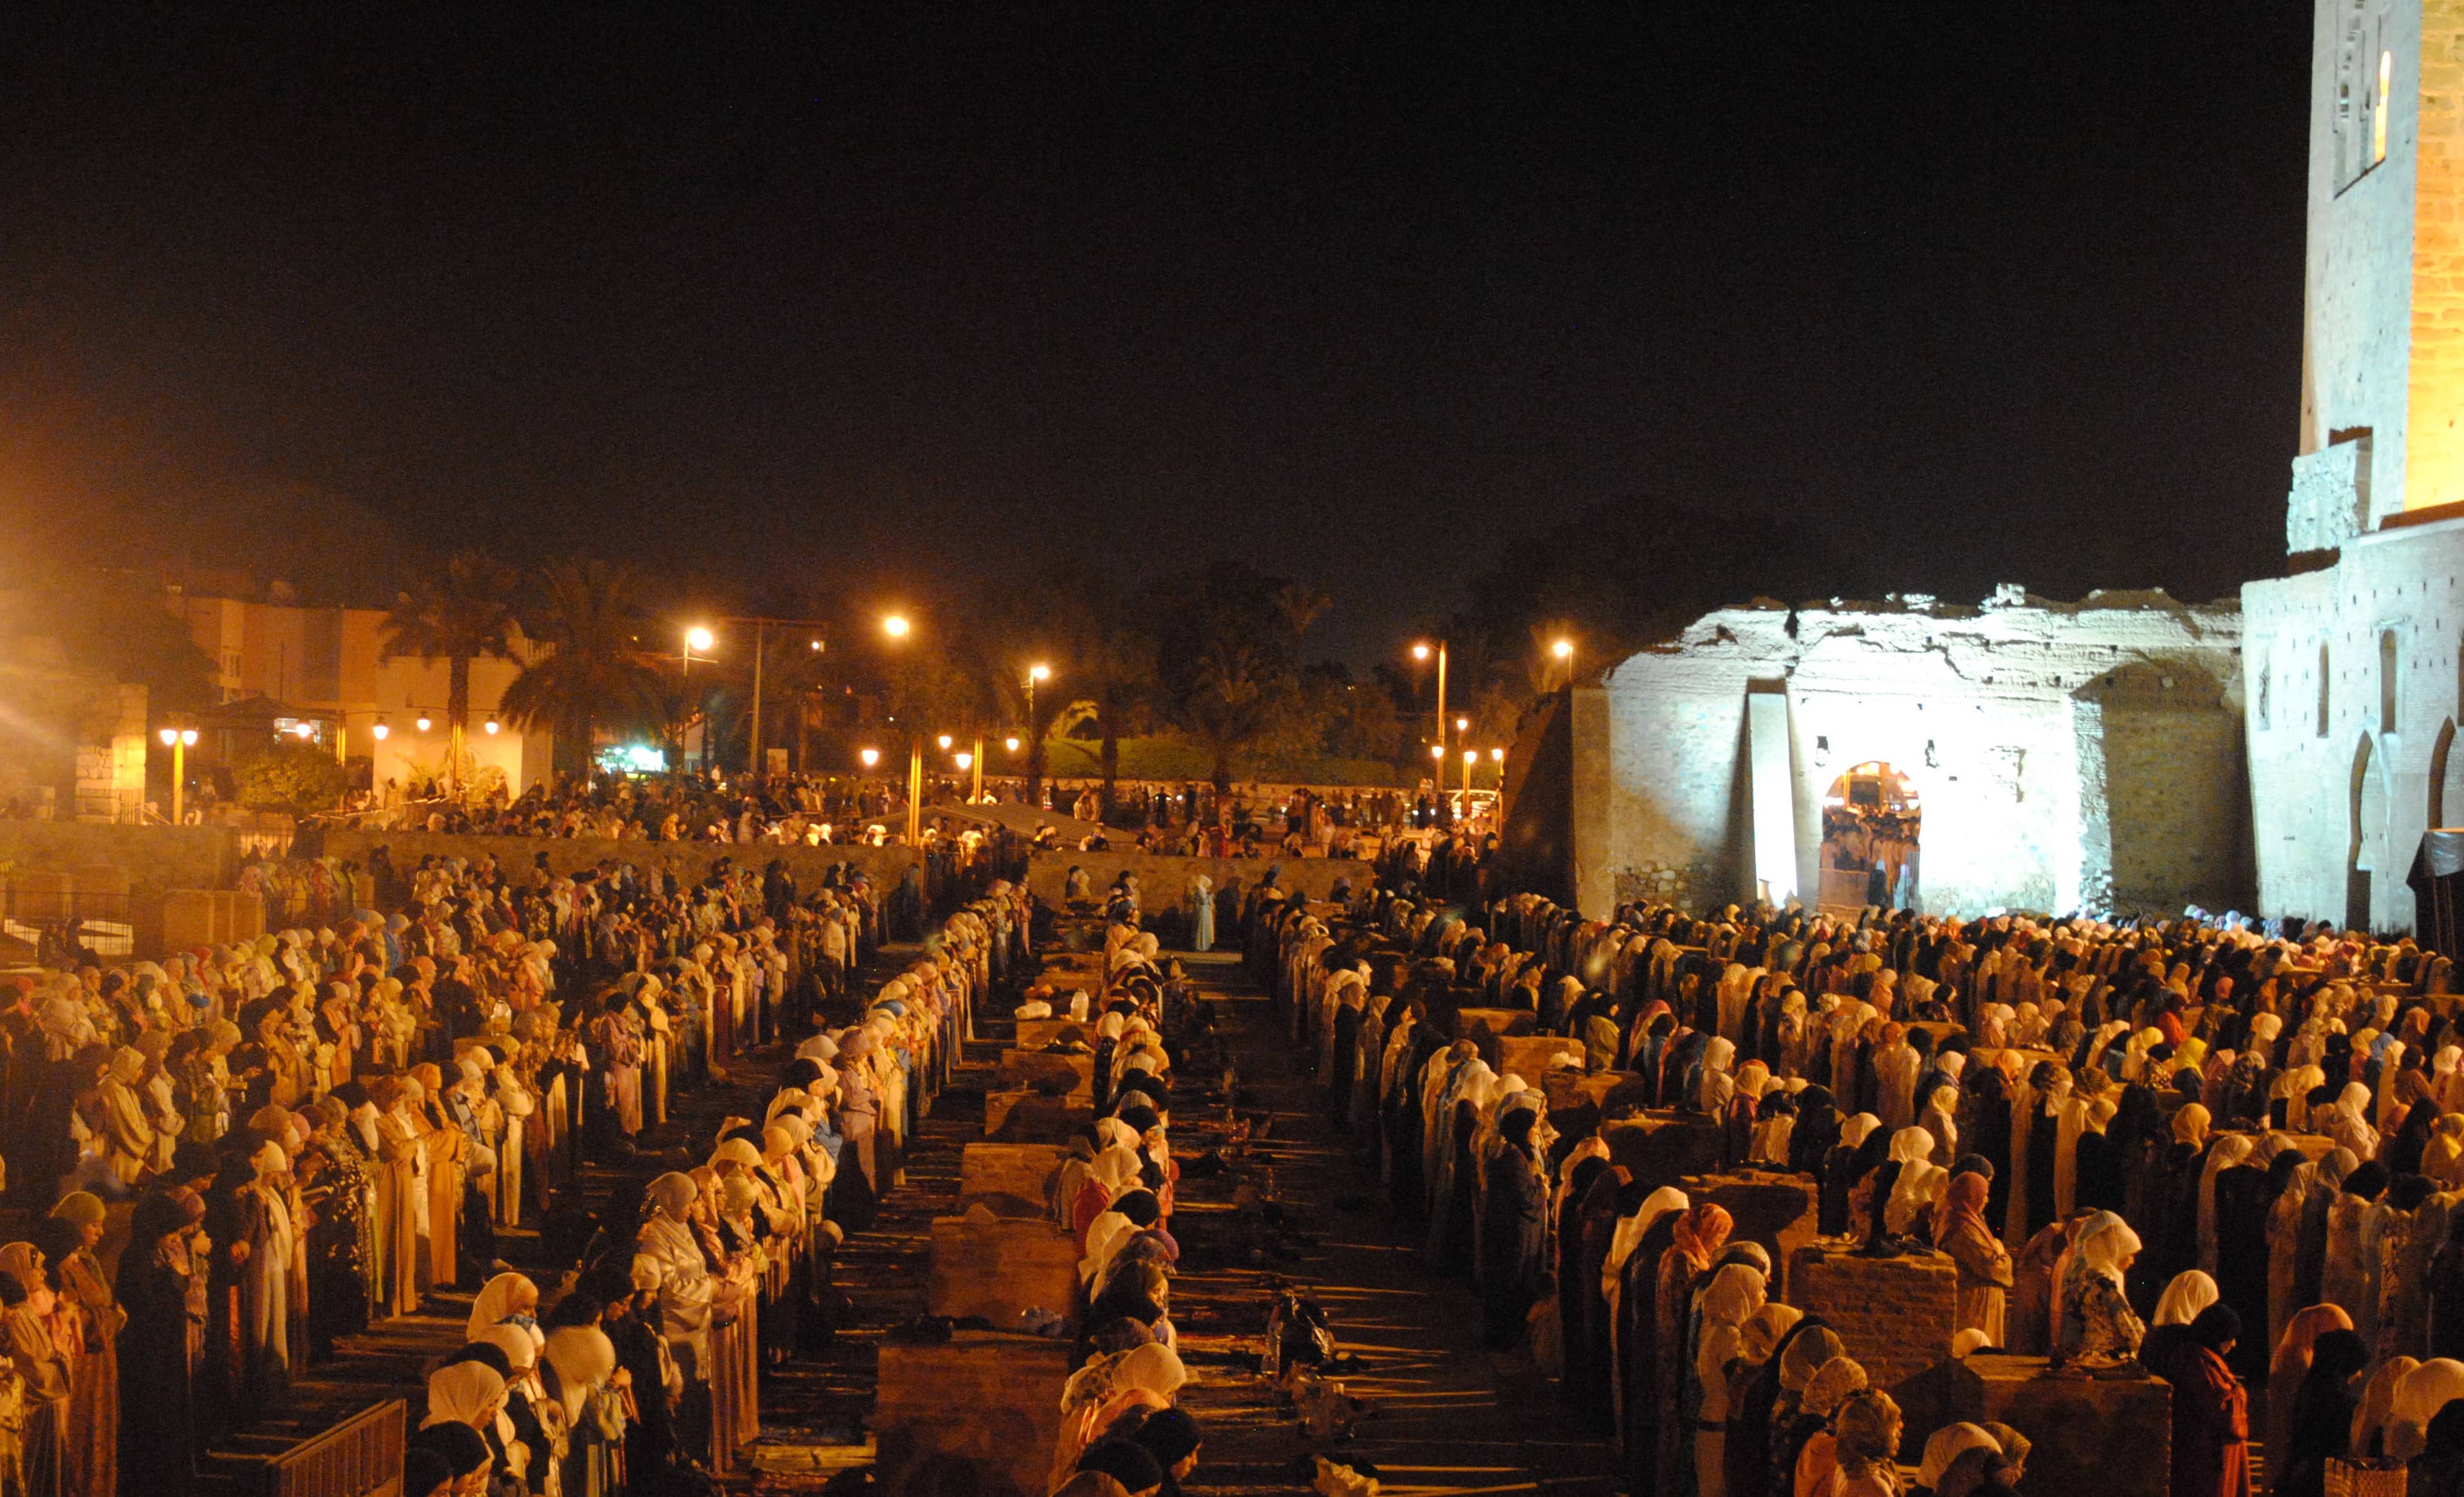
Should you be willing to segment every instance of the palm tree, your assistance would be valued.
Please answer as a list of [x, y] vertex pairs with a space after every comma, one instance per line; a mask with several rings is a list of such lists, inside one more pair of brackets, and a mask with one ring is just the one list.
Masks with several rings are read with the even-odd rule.
[[479, 657], [511, 658], [511, 633], [515, 624], [512, 602], [517, 580], [513, 569], [483, 552], [468, 549], [453, 554], [443, 566], [415, 580], [411, 589], [400, 592], [385, 623], [380, 661], [406, 657], [448, 661], [449, 786], [458, 786], [469, 712], [471, 662]]
[[1228, 798], [1236, 762], [1267, 737], [1273, 728], [1278, 683], [1250, 648], [1221, 637], [1210, 644], [1199, 662], [1183, 709], [1184, 730], [1211, 758], [1210, 777], [1221, 806]]
[[658, 658], [639, 642], [646, 612], [640, 601], [638, 580], [630, 567], [596, 560], [566, 560], [550, 564], [541, 574], [539, 603], [525, 610], [524, 630], [545, 649], [524, 667], [505, 692], [501, 707], [511, 720], [527, 729], [541, 728], [580, 743], [586, 783], [593, 765], [596, 730], [605, 723], [650, 718], [658, 710], [661, 683]]

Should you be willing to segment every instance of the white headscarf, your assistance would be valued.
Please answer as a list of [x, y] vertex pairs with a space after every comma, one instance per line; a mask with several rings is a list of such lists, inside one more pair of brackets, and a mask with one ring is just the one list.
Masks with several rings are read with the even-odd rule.
[[427, 1428], [448, 1423], [463, 1423], [479, 1430], [493, 1425], [495, 1414], [505, 1398], [505, 1379], [495, 1371], [478, 1362], [462, 1362], [437, 1370], [428, 1379], [428, 1412], [420, 1427]]
[[2217, 1302], [2220, 1292], [2215, 1282], [2207, 1272], [2193, 1269], [2177, 1274], [2162, 1293], [2150, 1323], [2154, 1326], [2189, 1326], [2204, 1310]]

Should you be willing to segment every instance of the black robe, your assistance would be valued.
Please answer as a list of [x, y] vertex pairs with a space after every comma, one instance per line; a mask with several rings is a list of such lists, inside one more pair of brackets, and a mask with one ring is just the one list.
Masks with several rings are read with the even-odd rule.
[[[2215, 1218], [2218, 1251], [2216, 1279], [2221, 1302], [2234, 1310], [2246, 1327], [2269, 1326], [2267, 1209], [2268, 1171], [2245, 1163], [2219, 1171], [2215, 1182]], [[2228, 1359], [2236, 1375], [2246, 1379], [2263, 1378], [2272, 1354], [2265, 1335], [2245, 1333]]]
[[1619, 1368], [1625, 1448], [1623, 1465], [1628, 1474], [1629, 1493], [1656, 1492], [1659, 1424], [1663, 1413], [1659, 1404], [1659, 1331], [1656, 1300], [1660, 1263], [1673, 1243], [1673, 1228], [1679, 1213], [1666, 1212], [1654, 1222], [1622, 1267], [1617, 1355]]
[[172, 1268], [153, 1249], [132, 1244], [122, 1252], [114, 1287], [115, 1297], [127, 1318], [117, 1338], [120, 1376], [120, 1480], [122, 1490], [146, 1497], [170, 1497], [192, 1490], [191, 1454], [194, 1427], [189, 1371], [188, 1276]]
[[1485, 1313], [1484, 1341], [1490, 1350], [1505, 1350], [1521, 1342], [1542, 1271], [1548, 1225], [1548, 1192], [1537, 1163], [1525, 1148], [1503, 1144], [1490, 1160], [1482, 1206], [1484, 1213], [1480, 1237], [1480, 1283]]
[[1568, 1206], [1561, 1225], [1559, 1290], [1565, 1370], [1560, 1391], [1566, 1402], [1582, 1412], [1597, 1428], [1608, 1428], [1611, 1420], [1611, 1351], [1607, 1303], [1599, 1288], [1602, 1267], [1617, 1221], [1620, 1185], [1614, 1170], [1603, 1169]]

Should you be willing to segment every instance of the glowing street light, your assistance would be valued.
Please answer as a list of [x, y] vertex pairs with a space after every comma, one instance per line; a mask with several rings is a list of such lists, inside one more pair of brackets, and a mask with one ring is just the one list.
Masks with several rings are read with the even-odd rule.
[[945, 734], [937, 736], [937, 745], [941, 750], [946, 751], [952, 747], [954, 741], [952, 736]]
[[1506, 750], [1502, 747], [1494, 747], [1489, 751], [1493, 761], [1502, 764], [1503, 760], [1506, 756]]
[[[1441, 640], [1435, 643], [1436, 677], [1435, 724], [1437, 740], [1433, 748], [1433, 757], [1439, 761], [1438, 789], [1442, 792], [1446, 732], [1445, 691], [1448, 652], [1447, 642]], [[1427, 641], [1412, 645], [1412, 654], [1415, 660], [1425, 662], [1431, 658], [1432, 647]], [[1439, 812], [1441, 822], [1447, 818], [1446, 802], [1441, 792], [1439, 799]]]
[[871, 746], [861, 749], [859, 757], [863, 765], [868, 769], [874, 767], [878, 762], [880, 756], [879, 751]]
[[1018, 752], [1021, 746], [1021, 739], [1014, 735], [1005, 738], [1005, 747], [1007, 752], [1014, 754]]
[[1551, 653], [1566, 664], [1568, 684], [1571, 688], [1573, 677], [1574, 644], [1570, 638], [1560, 638], [1551, 645]]
[[377, 740], [382, 741], [388, 737], [391, 730], [389, 724], [383, 716], [379, 716], [374, 723], [371, 730], [373, 736]]
[[306, 721], [302, 721], [296, 724], [292, 730], [295, 736], [304, 742], [312, 738], [315, 731], [313, 724]]
[[500, 722], [492, 716], [484, 722], [484, 731], [491, 736], [497, 735], [500, 731]]
[[706, 655], [711, 651], [715, 643], [715, 637], [709, 628], [701, 627], [693, 627], [686, 631], [685, 639], [689, 650], [701, 652]]
[[1430, 750], [1433, 758], [1442, 762], [1444, 752], [1442, 744], [1432, 744]]
[[902, 639], [909, 634], [911, 627], [910, 622], [904, 615], [893, 613], [884, 617], [881, 626], [885, 633], [892, 639]]
[[1454, 720], [1454, 725], [1459, 735], [1467, 732], [1469, 725], [1468, 717], [1459, 715]]
[[423, 713], [415, 718], [415, 725], [418, 731], [425, 733], [431, 729], [431, 719], [427, 714]]
[[183, 824], [185, 812], [185, 749], [198, 741], [198, 732], [192, 728], [182, 729], [166, 726], [160, 730], [159, 738], [172, 750], [172, 820], [175, 825]]
[[970, 752], [961, 750], [955, 757], [955, 761], [958, 769], [963, 772], [971, 768], [975, 760], [974, 757]]

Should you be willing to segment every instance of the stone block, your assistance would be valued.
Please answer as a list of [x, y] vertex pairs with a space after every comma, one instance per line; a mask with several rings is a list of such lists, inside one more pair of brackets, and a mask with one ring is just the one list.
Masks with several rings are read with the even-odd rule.
[[[1094, 1023], [1068, 1020], [1065, 1017], [1042, 1020], [1023, 1020], [1015, 1022], [1015, 1048], [1022, 1051], [1043, 1052], [1066, 1032], [1074, 1030], [1091, 1048], [1096, 1039]], [[1066, 1007], [1066, 1002], [1055, 1007]]]
[[1016, 1334], [959, 1331], [948, 1342], [884, 1342], [879, 1353], [876, 1401], [871, 1422], [877, 1448], [876, 1475], [888, 1493], [970, 1492], [991, 1497], [1041, 1497], [1047, 1488], [1050, 1464], [1061, 1423], [1060, 1396], [1068, 1375], [1069, 1343]]
[[985, 1134], [987, 1140], [1004, 1143], [1066, 1143], [1080, 1131], [1091, 1126], [1094, 1116], [1090, 1106], [1023, 1090], [990, 1090], [985, 1094]]
[[1763, 1246], [1772, 1257], [1772, 1280], [1767, 1287], [1769, 1299], [1787, 1303], [1786, 1277], [1792, 1257], [1799, 1248], [1811, 1245], [1818, 1235], [1818, 1188], [1813, 1178], [1796, 1174], [1737, 1174], [1687, 1177], [1678, 1183], [1693, 1204], [1716, 1203], [1728, 1212], [1732, 1220], [1730, 1241], [1751, 1241]]
[[[2028, 1436], [2032, 1443], [2025, 1486], [2049, 1492], [2095, 1492], [2101, 1497], [2164, 1497], [2169, 1486], [2169, 1385], [2151, 1376], [2122, 1380], [2047, 1377], [2045, 1357], [1976, 1354], [1949, 1368], [1951, 1405], [1944, 1421], [2003, 1421]], [[1921, 1450], [1925, 1434], [1909, 1422], [1903, 1452]]]
[[1069, 1152], [1066, 1146], [1039, 1144], [972, 1143], [961, 1148], [958, 1198], [960, 1209], [980, 1203], [998, 1217], [1048, 1218], [1055, 1179]]
[[1627, 1169], [1632, 1178], [1646, 1190], [1677, 1184], [1686, 1176], [1707, 1176], [1720, 1172], [1722, 1129], [1709, 1119], [1699, 1115], [1654, 1112], [1600, 1124], [1599, 1133], [1610, 1151], [1612, 1162]]
[[1516, 1074], [1533, 1088], [1541, 1088], [1551, 1071], [1566, 1068], [1559, 1064], [1561, 1058], [1571, 1057], [1573, 1072], [1580, 1074], [1586, 1053], [1581, 1041], [1562, 1036], [1527, 1035], [1497, 1038], [1498, 1058], [1490, 1063], [1500, 1075]]
[[1456, 1009], [1453, 1033], [1458, 1039], [1475, 1038], [1475, 1027], [1485, 1027], [1488, 1034], [1500, 1037], [1529, 1032], [1536, 1024], [1536, 1016], [1526, 1010], [1464, 1006]]
[[1955, 1328], [1956, 1269], [1947, 1256], [1932, 1253], [1892, 1258], [1862, 1257], [1849, 1251], [1809, 1244], [1792, 1254], [1787, 1271], [1788, 1303], [1825, 1320], [1840, 1337], [1848, 1354], [1864, 1366], [1870, 1385], [1890, 1392], [1907, 1413], [1910, 1432], [1939, 1426], [1940, 1397], [1926, 1395], [1925, 1374], [1949, 1359], [1949, 1343]]
[[1022, 1311], [1039, 1308], [1060, 1313], [1075, 1323], [1079, 1286], [1077, 1269], [1081, 1255], [1072, 1233], [1049, 1221], [1001, 1218], [979, 1205], [959, 1216], [935, 1218], [932, 1224], [933, 1253], [928, 1282], [928, 1313], [956, 1317], [981, 1316], [999, 1330], [1016, 1329]]
[[223, 939], [216, 923], [220, 900], [216, 891], [169, 891], [165, 893], [162, 930], [164, 946], [167, 949], [187, 949], [217, 944]]
[[1006, 1090], [1045, 1090], [1047, 1085], [1065, 1077], [1070, 1082], [1066, 1094], [1069, 1101], [1091, 1105], [1093, 1060], [1092, 1055], [1050, 1054], [1010, 1048], [1002, 1053], [994, 1086]]

